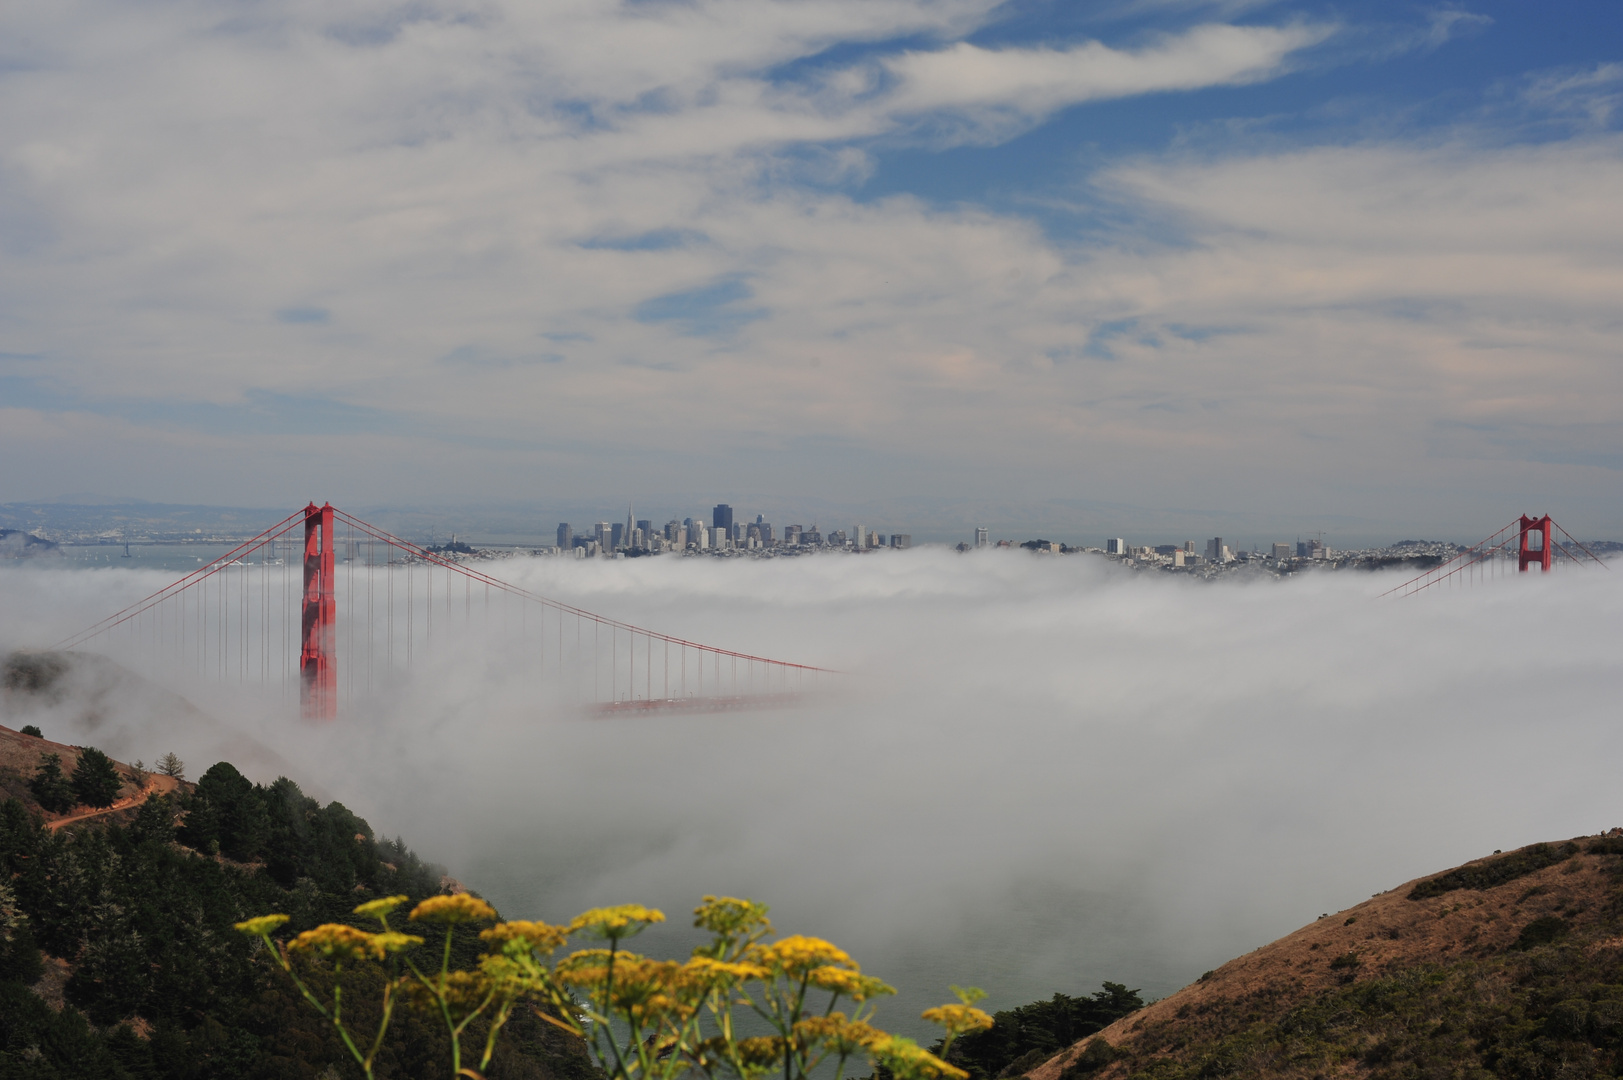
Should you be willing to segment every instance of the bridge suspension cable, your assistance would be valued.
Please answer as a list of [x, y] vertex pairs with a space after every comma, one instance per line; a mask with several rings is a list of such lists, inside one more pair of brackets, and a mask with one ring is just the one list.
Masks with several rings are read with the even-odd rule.
[[609, 617], [531, 591], [459, 561], [452, 552], [423, 548], [329, 505], [310, 505], [159, 590], [56, 644], [59, 650], [106, 642], [137, 663], [159, 663], [210, 679], [299, 686], [301, 708], [309, 719], [331, 720], [341, 705], [393, 673], [431, 660], [452, 638], [523, 643], [532, 673], [551, 686], [554, 702], [587, 706], [603, 713], [744, 708], [780, 703], [815, 688], [832, 670], [706, 644]]
[[[1437, 587], [1462, 587], [1510, 574], [1510, 565], [1513, 561], [1519, 574], [1536, 565], [1546, 573], [1560, 561], [1581, 564], [1593, 563], [1609, 570], [1605, 562], [1574, 538], [1548, 515], [1538, 518], [1522, 515], [1482, 541], [1460, 552], [1452, 558], [1383, 593], [1382, 597], [1406, 597]], [[1556, 531], [1566, 538], [1565, 544], [1556, 541]]]

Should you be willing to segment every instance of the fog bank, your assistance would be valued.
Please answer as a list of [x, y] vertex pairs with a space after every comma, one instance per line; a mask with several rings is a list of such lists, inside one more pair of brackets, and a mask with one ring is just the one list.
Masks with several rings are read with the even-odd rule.
[[[333, 728], [312, 728], [287, 715], [275, 698], [228, 686], [175, 686], [240, 738], [259, 740], [316, 793], [340, 800], [487, 894], [508, 916], [561, 919], [588, 905], [642, 900], [673, 916], [666, 943], [679, 944], [684, 913], [705, 893], [746, 894], [770, 903], [779, 928], [831, 937], [905, 993], [881, 1015], [901, 1028], [951, 982], [985, 985], [997, 1009], [1118, 979], [1159, 997], [1232, 956], [1414, 876], [1501, 848], [1623, 824], [1614, 781], [1620, 677], [1617, 625], [1623, 574], [1576, 570], [1402, 601], [1376, 599], [1396, 579], [1342, 572], [1274, 582], [1208, 584], [1118, 572], [1098, 558], [923, 551], [756, 562], [658, 558], [611, 562], [513, 561], [500, 575], [591, 610], [709, 643], [844, 670], [839, 689], [798, 708], [750, 713], [590, 719], [559, 707], [534, 677], [525, 639], [469, 639], [438, 651], [403, 684], [369, 698]], [[1, 646], [38, 645], [96, 619], [149, 584], [142, 574], [29, 569], [0, 571]], [[119, 754], [210, 753], [174, 711], [150, 708], [120, 723]], [[83, 743], [97, 737], [85, 717], [58, 706], [48, 736]], [[259, 780], [277, 767], [270, 758], [246, 763]]]

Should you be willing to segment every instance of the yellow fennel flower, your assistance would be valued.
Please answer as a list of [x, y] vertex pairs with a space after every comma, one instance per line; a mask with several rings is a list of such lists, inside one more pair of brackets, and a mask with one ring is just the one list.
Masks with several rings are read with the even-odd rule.
[[496, 944], [518, 943], [530, 949], [549, 953], [566, 942], [568, 928], [549, 925], [543, 922], [514, 920], [500, 923], [479, 933], [481, 940]]
[[878, 996], [894, 994], [897, 990], [878, 979], [852, 970], [830, 966], [821, 966], [810, 971], [807, 977], [810, 984], [824, 990], [852, 998], [855, 1002], [862, 1002]]
[[867, 1046], [869, 1051], [892, 1071], [897, 1080], [967, 1080], [968, 1074], [933, 1055], [909, 1038], [886, 1034]]
[[498, 915], [495, 909], [485, 901], [467, 893], [429, 897], [417, 905], [410, 914], [411, 921], [425, 921], [453, 925], [468, 922], [497, 919]]
[[354, 959], [369, 955], [381, 955], [381, 951], [374, 945], [374, 935], [343, 924], [325, 924], [297, 935], [288, 945], [289, 950], [295, 952], [315, 952], [334, 959]]
[[824, 1016], [810, 1017], [803, 1019], [795, 1024], [793, 1030], [803, 1046], [810, 1048], [820, 1045], [845, 1057], [878, 1042], [887, 1036], [864, 1021], [850, 1021], [843, 1013], [834, 1012]]
[[409, 900], [406, 895], [397, 895], [378, 899], [364, 903], [354, 908], [354, 914], [381, 919]]
[[244, 922], [234, 924], [235, 929], [242, 933], [251, 937], [265, 936], [290, 920], [289, 916], [281, 914], [271, 914], [250, 919]]
[[776, 1066], [782, 1059], [784, 1051], [784, 1039], [774, 1036], [758, 1036], [739, 1040], [736, 1045], [738, 1057], [746, 1068], [752, 1072], [768, 1070]]
[[816, 968], [828, 965], [840, 965], [856, 970], [857, 966], [847, 953], [825, 940], [801, 935], [794, 935], [758, 949], [748, 958], [797, 978]]
[[696, 981], [707, 983], [734, 983], [767, 979], [771, 973], [767, 968], [748, 962], [731, 962], [721, 961], [708, 956], [696, 956], [686, 963], [685, 968]]
[[923, 1011], [922, 1018], [945, 1028], [950, 1034], [955, 1036], [963, 1033], [991, 1028], [994, 1022], [992, 1017], [983, 1011], [970, 1005], [961, 1003], [950, 1003]]
[[603, 939], [613, 940], [634, 935], [649, 925], [666, 921], [663, 912], [638, 904], [622, 905], [592, 909], [577, 916], [569, 925], [570, 933], [582, 931]]
[[424, 939], [418, 936], [397, 932], [390, 931], [373, 934], [371, 945], [375, 956], [380, 959], [388, 953], [401, 951], [413, 945], [420, 945], [424, 943]]
[[770, 933], [771, 925], [767, 918], [768, 906], [750, 900], [706, 895], [702, 905], [694, 910], [694, 926], [721, 935], [736, 935], [744, 932], [758, 930]]

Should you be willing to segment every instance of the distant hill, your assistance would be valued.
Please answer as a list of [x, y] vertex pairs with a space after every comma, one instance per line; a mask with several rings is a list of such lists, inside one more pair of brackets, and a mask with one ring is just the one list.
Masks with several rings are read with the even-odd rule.
[[17, 529], [0, 528], [0, 559], [30, 558], [39, 556], [60, 554], [59, 546], [56, 542], [45, 539]]
[[1615, 1076], [1623, 1064], [1623, 829], [1604, 836], [1540, 844], [1488, 857], [1399, 887], [1227, 963], [1190, 986], [1110, 1026], [1027, 1072], [1031, 1080], [1253, 1078], [1369, 1077], [1374, 1078], [1518, 1078]]

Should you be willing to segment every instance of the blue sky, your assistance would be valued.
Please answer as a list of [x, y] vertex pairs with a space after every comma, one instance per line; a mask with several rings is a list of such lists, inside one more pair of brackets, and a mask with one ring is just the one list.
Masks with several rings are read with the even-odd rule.
[[12, 8], [0, 14], [0, 447], [0, 502], [90, 491], [185, 503], [584, 501], [698, 492], [791, 515], [797, 506], [937, 505], [1053, 530], [1265, 532], [1320, 520], [1359, 536], [1478, 533], [1523, 510], [1550, 510], [1588, 535], [1623, 532], [1617, 296], [1623, 283], [1623, 10], [1614, 3], [992, 3], [987, 0], [725, 0], [515, 3], [267, 0], [239, 8], [174, 1]]

